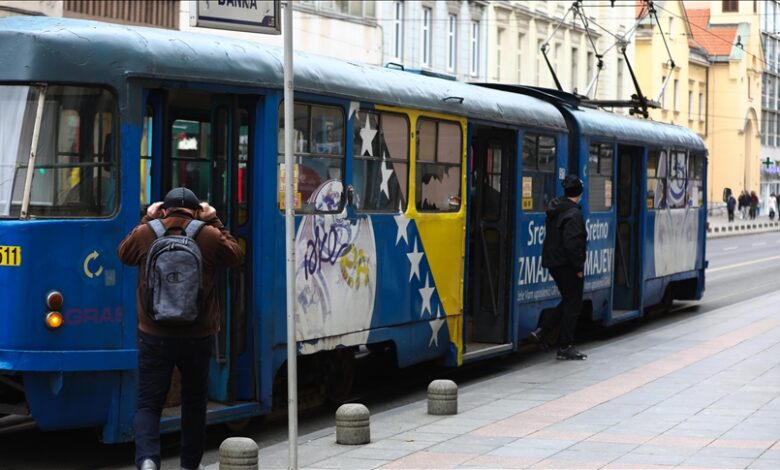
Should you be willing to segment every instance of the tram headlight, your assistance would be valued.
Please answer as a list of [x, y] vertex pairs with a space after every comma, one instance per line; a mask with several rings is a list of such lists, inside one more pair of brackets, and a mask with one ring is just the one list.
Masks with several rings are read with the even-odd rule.
[[64, 300], [62, 294], [58, 291], [52, 291], [47, 294], [46, 300], [46, 304], [48, 308], [52, 310], [57, 311], [61, 310]]
[[60, 312], [56, 311], [51, 311], [46, 315], [45, 320], [46, 326], [51, 329], [57, 329], [61, 327], [63, 323], [63, 318]]

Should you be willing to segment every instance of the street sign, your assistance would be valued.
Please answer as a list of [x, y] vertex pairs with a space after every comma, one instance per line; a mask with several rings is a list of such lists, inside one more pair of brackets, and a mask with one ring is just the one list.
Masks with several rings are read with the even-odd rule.
[[267, 34], [281, 34], [280, 11], [280, 0], [190, 0], [190, 26], [194, 26], [229, 30], [251, 32]]

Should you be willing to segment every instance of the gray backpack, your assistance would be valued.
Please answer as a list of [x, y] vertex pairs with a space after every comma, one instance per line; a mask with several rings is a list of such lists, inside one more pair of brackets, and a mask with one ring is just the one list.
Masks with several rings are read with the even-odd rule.
[[169, 235], [164, 225], [158, 218], [148, 223], [156, 237], [149, 250], [146, 266], [146, 309], [149, 316], [156, 322], [166, 326], [180, 326], [193, 324], [199, 318], [202, 306], [203, 274], [203, 265], [201, 252], [194, 239], [205, 224], [205, 222], [193, 219], [185, 228], [185, 235]]

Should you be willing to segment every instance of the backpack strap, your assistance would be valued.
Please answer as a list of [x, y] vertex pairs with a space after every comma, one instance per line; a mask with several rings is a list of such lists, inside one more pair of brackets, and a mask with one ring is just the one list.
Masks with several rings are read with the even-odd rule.
[[156, 238], [160, 238], [166, 234], [166, 229], [160, 219], [153, 219], [147, 224], [152, 230]]
[[185, 228], [185, 235], [190, 238], [194, 239], [205, 224], [205, 221], [197, 220], [193, 219]]

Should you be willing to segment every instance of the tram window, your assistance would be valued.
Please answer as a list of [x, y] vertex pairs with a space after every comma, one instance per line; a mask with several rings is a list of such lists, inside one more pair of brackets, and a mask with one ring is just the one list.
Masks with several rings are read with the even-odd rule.
[[590, 147], [588, 165], [588, 200], [590, 211], [605, 211], [611, 209], [612, 205], [613, 169], [613, 146], [609, 144], [592, 144]]
[[[118, 183], [116, 141], [116, 101], [110, 92], [98, 88], [50, 85], [46, 91], [30, 197], [29, 214], [36, 217], [98, 217], [111, 216], [117, 205], [117, 189]], [[0, 216], [16, 217], [20, 214], [38, 100], [38, 89], [24, 86], [0, 86], [0, 144], [5, 151], [0, 161]]]
[[153, 136], [154, 123], [153, 118], [154, 113], [152, 107], [147, 107], [143, 122], [143, 128], [140, 146], [140, 206], [142, 214], [146, 212], [146, 210], [151, 203], [152, 182], [151, 173], [152, 162]]
[[448, 121], [428, 119], [420, 119], [417, 124], [416, 200], [417, 210], [432, 212], [457, 212], [462, 204], [460, 195], [461, 183], [462, 136], [460, 124]]
[[652, 150], [648, 152], [647, 171], [647, 181], [646, 185], [647, 191], [647, 205], [648, 209], [662, 209], [667, 207], [666, 192], [667, 183], [666, 178], [667, 170], [666, 158], [667, 153], [663, 150]]
[[[547, 205], [555, 196], [555, 164], [556, 150], [554, 137], [527, 133], [524, 137], [522, 158], [523, 162], [523, 210], [527, 212], [542, 212], [546, 210]], [[530, 183], [530, 192], [527, 188]]]
[[702, 207], [704, 202], [703, 197], [704, 161], [704, 156], [701, 154], [694, 154], [689, 155], [689, 179], [687, 189], [687, 199], [690, 206], [695, 207]]
[[[341, 211], [343, 198], [344, 136], [344, 112], [340, 107], [296, 103], [294, 109], [295, 169], [293, 174], [298, 176], [294, 182], [295, 190], [294, 199], [297, 211], [304, 213], [331, 213]], [[278, 139], [279, 189], [278, 208], [284, 210], [284, 105], [280, 104], [279, 112]]]
[[201, 200], [212, 201], [210, 178], [212, 174], [211, 148], [212, 130], [211, 123], [206, 119], [182, 119], [174, 120], [171, 130], [172, 141], [171, 146], [171, 187], [183, 186], [192, 190]]
[[688, 160], [686, 151], [673, 150], [670, 152], [669, 165], [667, 175], [667, 202], [669, 208], [685, 208], [688, 204], [687, 192], [688, 174]]
[[[355, 114], [353, 129], [353, 153], [354, 157], [353, 174], [357, 209], [363, 211], [398, 211], [404, 209], [407, 201], [407, 184], [409, 149], [409, 123], [406, 117], [398, 114], [361, 111]], [[364, 141], [364, 138], [372, 140]]]
[[250, 146], [249, 145], [249, 112], [245, 109], [239, 109], [240, 119], [239, 137], [238, 148], [238, 174], [237, 183], [238, 219], [239, 225], [244, 225], [248, 219], [249, 177], [249, 170], [248, 166]]

